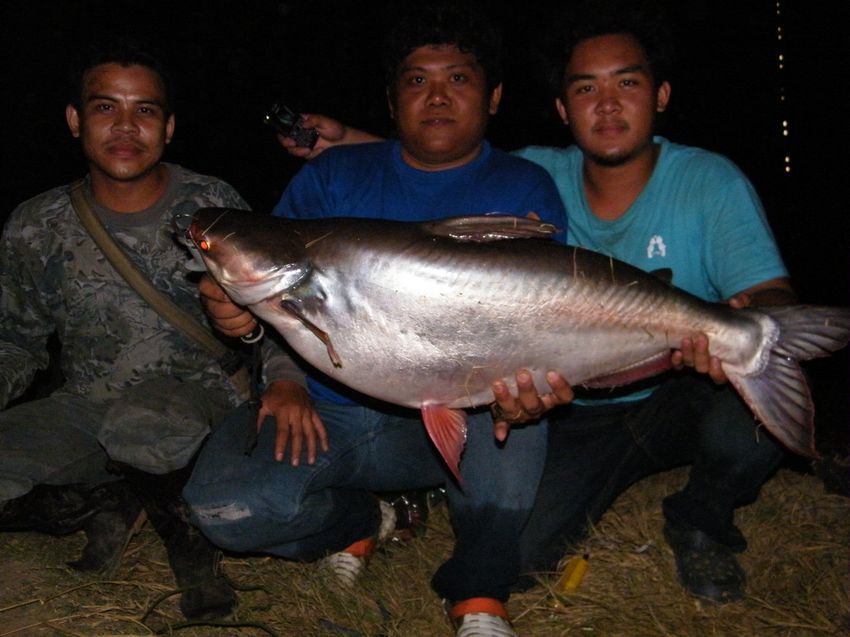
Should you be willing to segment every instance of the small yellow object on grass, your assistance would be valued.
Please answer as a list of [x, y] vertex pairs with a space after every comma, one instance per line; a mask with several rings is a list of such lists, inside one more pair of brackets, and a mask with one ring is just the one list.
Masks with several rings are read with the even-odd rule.
[[568, 560], [563, 569], [562, 573], [555, 586], [555, 592], [558, 594], [567, 594], [575, 592], [581, 583], [585, 575], [588, 568], [589, 555], [585, 554], [581, 556], [575, 556]]

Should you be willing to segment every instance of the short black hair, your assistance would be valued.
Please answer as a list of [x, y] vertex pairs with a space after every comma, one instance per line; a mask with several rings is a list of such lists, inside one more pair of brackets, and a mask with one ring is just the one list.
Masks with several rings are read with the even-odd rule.
[[166, 63], [164, 53], [152, 44], [128, 38], [113, 38], [93, 42], [86, 46], [73, 62], [69, 75], [69, 102], [79, 111], [82, 107], [85, 76], [88, 71], [99, 65], [114, 63], [126, 67], [133, 65], [144, 66], [157, 74], [163, 87], [164, 97], [163, 111], [168, 118], [174, 111], [175, 89], [174, 81]]
[[385, 82], [390, 94], [394, 98], [394, 88], [400, 66], [410, 53], [420, 47], [428, 45], [454, 45], [461, 51], [473, 54], [484, 71], [489, 94], [502, 82], [501, 60], [502, 52], [502, 38], [500, 30], [477, 3], [458, 0], [451, 2], [438, 1], [421, 3], [396, 16], [385, 37], [383, 55]]
[[661, 6], [645, 0], [585, 0], [563, 17], [557, 29], [555, 50], [549, 74], [553, 92], [558, 98], [564, 94], [564, 72], [577, 45], [588, 39], [605, 35], [624, 34], [632, 36], [643, 49], [649, 65], [649, 71], [656, 87], [669, 80], [672, 73], [674, 53], [673, 37]]

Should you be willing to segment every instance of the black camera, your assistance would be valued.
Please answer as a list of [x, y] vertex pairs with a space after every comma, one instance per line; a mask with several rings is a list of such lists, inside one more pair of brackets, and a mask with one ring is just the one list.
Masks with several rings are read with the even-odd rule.
[[296, 141], [296, 146], [301, 147], [313, 148], [319, 136], [318, 131], [314, 128], [306, 128], [301, 125], [300, 120], [300, 114], [279, 102], [271, 107], [263, 119], [264, 123], [272, 127], [281, 135], [292, 138]]

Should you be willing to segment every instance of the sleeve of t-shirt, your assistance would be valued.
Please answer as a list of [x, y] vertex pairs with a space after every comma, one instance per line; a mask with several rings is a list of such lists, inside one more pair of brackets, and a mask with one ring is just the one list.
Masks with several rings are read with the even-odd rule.
[[714, 211], [706, 220], [705, 263], [710, 280], [725, 300], [741, 291], [768, 280], [788, 275], [759, 197], [748, 179], [730, 162], [723, 160], [715, 169], [716, 187], [710, 189], [705, 209]]
[[540, 179], [535, 182], [535, 187], [529, 194], [529, 199], [532, 204], [532, 210], [538, 213], [542, 219], [554, 225], [559, 229], [555, 237], [559, 242], [567, 243], [568, 219], [568, 213], [555, 183], [546, 167], [551, 161], [549, 156], [551, 149], [544, 147], [527, 147], [510, 152], [514, 156], [519, 157], [540, 166], [542, 171]]
[[560, 196], [554, 183], [547, 173], [541, 171], [538, 178], [529, 191], [526, 198], [529, 212], [535, 212], [542, 220], [555, 226], [557, 230], [553, 238], [561, 243], [567, 243], [568, 218]]

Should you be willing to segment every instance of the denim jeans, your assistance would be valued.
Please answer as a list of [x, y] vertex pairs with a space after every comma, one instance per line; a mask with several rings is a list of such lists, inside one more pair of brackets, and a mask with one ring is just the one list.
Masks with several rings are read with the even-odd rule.
[[648, 398], [639, 401], [592, 406], [573, 405], [550, 415], [549, 441], [546, 464], [534, 508], [521, 540], [523, 574], [553, 570], [568, 548], [586, 535], [589, 523], [596, 523], [617, 497], [633, 483], [650, 474], [692, 463], [686, 488], [662, 501], [666, 519], [694, 527], [735, 550], [743, 550], [747, 543], [733, 522], [734, 508], [755, 501], [761, 486], [783, 459], [782, 447], [765, 431], [759, 428], [751, 412], [729, 385], [719, 387], [706, 378], [683, 372], [662, 383]]
[[533, 503], [544, 460], [547, 428], [545, 422], [515, 429], [504, 446], [495, 441], [490, 413], [471, 414], [468, 419], [468, 437], [460, 468], [463, 482], [459, 489], [429, 439], [417, 412], [319, 402], [316, 406], [328, 434], [330, 451], [319, 453], [315, 465], [290, 466], [289, 458], [277, 463], [273, 456], [275, 424], [271, 418], [264, 423], [256, 446], [249, 456], [244, 453], [247, 430], [247, 410], [241, 407], [217, 428], [203, 449], [184, 494], [192, 510], [193, 520], [218, 546], [238, 552], [265, 552], [292, 559], [312, 560], [376, 534], [381, 515], [373, 492], [405, 490], [445, 485], [456, 538], [454, 553], [436, 572], [432, 583], [439, 596], [455, 601], [481, 596], [506, 600], [519, 575], [519, 537]]

